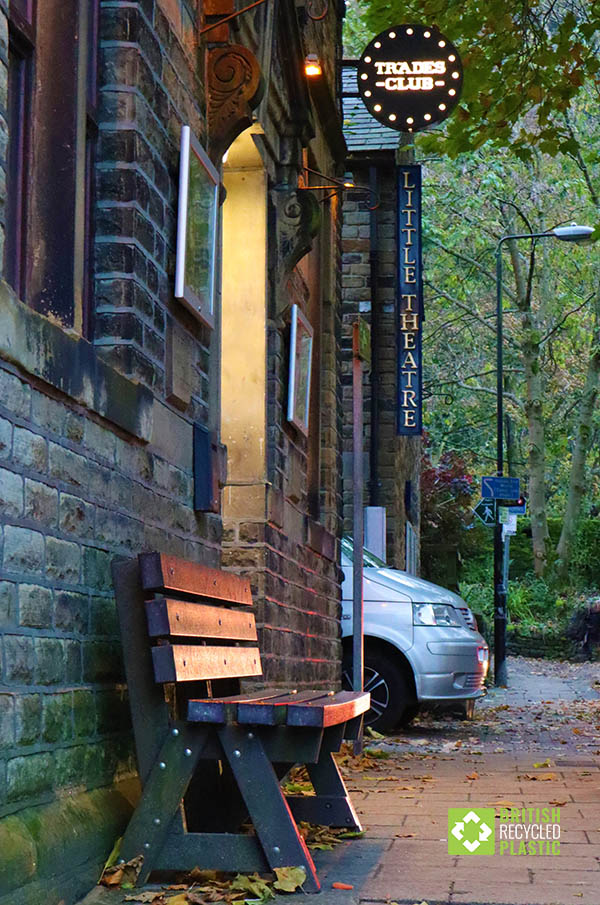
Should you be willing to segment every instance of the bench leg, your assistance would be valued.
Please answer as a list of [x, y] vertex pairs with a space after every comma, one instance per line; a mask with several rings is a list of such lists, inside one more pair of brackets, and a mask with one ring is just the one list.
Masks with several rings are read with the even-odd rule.
[[197, 727], [190, 727], [181, 724], [170, 730], [144, 786], [142, 797], [131, 819], [122, 842], [120, 856], [126, 862], [141, 854], [144, 858], [142, 869], [138, 878], [137, 885], [144, 885], [163, 847], [183, 798], [197, 765], [211, 730]]
[[270, 867], [303, 866], [306, 872], [305, 891], [318, 893], [320, 885], [312, 858], [298, 830], [280, 786], [273, 765], [267, 756], [258, 734], [254, 729], [247, 730], [236, 726], [226, 726], [217, 730], [220, 741], [245, 801], [256, 832]]
[[360, 822], [351, 802], [343, 779], [331, 752], [327, 737], [328, 729], [326, 732], [319, 761], [315, 764], [307, 764], [306, 767], [315, 791], [316, 797], [288, 797], [288, 802], [296, 820], [301, 820], [328, 826], [341, 827], [358, 831], [362, 830]]

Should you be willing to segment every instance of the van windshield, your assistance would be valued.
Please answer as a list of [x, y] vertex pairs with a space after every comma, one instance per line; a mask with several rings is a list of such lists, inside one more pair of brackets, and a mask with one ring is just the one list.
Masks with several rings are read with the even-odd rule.
[[[370, 568], [380, 568], [385, 567], [386, 563], [369, 551], [363, 548], [363, 566]], [[353, 538], [350, 536], [344, 536], [341, 541], [341, 547], [343, 552], [352, 563], [353, 561]]]

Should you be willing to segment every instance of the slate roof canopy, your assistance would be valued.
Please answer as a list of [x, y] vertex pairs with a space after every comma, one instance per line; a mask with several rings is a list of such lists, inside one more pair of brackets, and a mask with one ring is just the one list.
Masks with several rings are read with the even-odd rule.
[[348, 97], [347, 94], [357, 94], [356, 69], [355, 65], [344, 63], [342, 70], [342, 91], [343, 131], [349, 152], [356, 152], [390, 150], [396, 150], [399, 144], [400, 135], [397, 131], [386, 127], [379, 123], [368, 111], [360, 97]]

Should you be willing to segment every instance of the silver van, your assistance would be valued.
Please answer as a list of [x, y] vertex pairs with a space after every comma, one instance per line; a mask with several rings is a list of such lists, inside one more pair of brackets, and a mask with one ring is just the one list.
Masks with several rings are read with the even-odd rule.
[[[388, 730], [410, 723], [422, 705], [445, 704], [463, 705], [467, 716], [472, 715], [475, 700], [485, 694], [484, 683], [489, 664], [489, 649], [466, 602], [455, 593], [402, 571], [389, 568], [377, 557], [364, 549], [363, 574], [365, 668], [364, 688], [371, 693], [371, 707], [365, 722], [376, 729]], [[342, 634], [344, 649], [344, 670], [346, 683], [349, 679], [352, 650], [352, 566], [353, 550], [351, 538], [342, 539]]]

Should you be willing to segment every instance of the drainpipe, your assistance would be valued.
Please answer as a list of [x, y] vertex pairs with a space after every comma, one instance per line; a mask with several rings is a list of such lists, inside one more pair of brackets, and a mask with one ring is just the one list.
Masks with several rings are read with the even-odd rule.
[[[372, 350], [370, 384], [371, 388], [370, 405], [370, 415], [371, 431], [369, 457], [369, 502], [371, 506], [379, 506], [380, 488], [378, 461], [379, 427], [379, 369], [378, 365], [379, 337], [378, 275], [379, 267], [377, 215], [377, 209], [370, 211], [369, 227], [370, 231], [370, 253], [369, 257], [370, 271], [371, 305], [371, 346]], [[372, 199], [379, 197], [378, 190], [378, 174], [377, 167], [372, 165], [369, 169], [369, 185]]]

